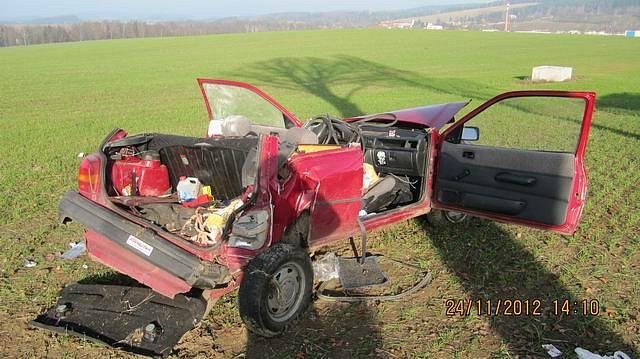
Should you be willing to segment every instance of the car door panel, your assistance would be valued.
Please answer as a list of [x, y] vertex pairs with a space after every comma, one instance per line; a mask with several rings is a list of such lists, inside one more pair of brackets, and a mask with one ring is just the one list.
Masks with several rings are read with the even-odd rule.
[[[575, 160], [573, 154], [517, 150], [465, 144], [455, 144], [444, 142], [441, 150], [440, 171], [437, 181], [437, 200], [444, 204], [461, 206], [465, 208], [495, 212], [551, 225], [558, 225], [564, 223], [568, 205], [568, 199], [571, 194]], [[474, 153], [473, 159], [463, 155], [464, 153]]]
[[[433, 207], [461, 212], [482, 217], [539, 228], [566, 234], [575, 232], [584, 206], [587, 184], [584, 156], [590, 123], [595, 102], [595, 94], [590, 92], [529, 91], [502, 94], [480, 106], [442, 134], [438, 152], [437, 167], [434, 184]], [[471, 121], [485, 110], [502, 101], [522, 97], [584, 99], [584, 109], [582, 121], [575, 124], [580, 127], [575, 152], [556, 152], [533, 149], [517, 149], [506, 146], [469, 144], [455, 139], [455, 131], [461, 131], [465, 123]]]

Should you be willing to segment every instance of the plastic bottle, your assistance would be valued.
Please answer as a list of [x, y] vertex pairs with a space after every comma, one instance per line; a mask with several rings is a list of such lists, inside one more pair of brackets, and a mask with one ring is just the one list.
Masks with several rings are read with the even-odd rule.
[[186, 177], [182, 176], [184, 177], [180, 177], [180, 181], [177, 185], [177, 190], [180, 201], [189, 201], [193, 200], [197, 198], [200, 192], [202, 186], [198, 178], [194, 177]]

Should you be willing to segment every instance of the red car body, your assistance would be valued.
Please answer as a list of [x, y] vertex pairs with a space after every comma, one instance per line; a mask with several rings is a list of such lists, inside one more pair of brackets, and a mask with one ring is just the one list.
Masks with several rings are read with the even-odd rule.
[[[584, 163], [585, 152], [596, 94], [589, 92], [526, 91], [505, 93], [489, 100], [444, 130], [442, 129], [467, 102], [421, 107], [392, 112], [397, 119], [397, 125], [423, 129], [427, 137], [426, 156], [421, 197], [413, 203], [363, 218], [362, 222], [368, 232], [427, 213], [434, 209], [449, 210], [500, 221], [519, 224], [564, 234], [572, 234], [576, 229], [584, 207], [588, 181]], [[580, 136], [573, 158], [573, 172], [571, 180], [571, 191], [562, 223], [547, 223], [479, 208], [468, 208], [441, 200], [438, 195], [439, 178], [443, 166], [441, 153], [445, 142], [469, 121], [489, 107], [506, 99], [532, 97], [579, 98], [586, 101]], [[228, 269], [231, 279], [223, 285], [215, 285], [208, 293], [213, 299], [237, 288], [242, 279], [243, 269], [249, 260], [280, 241], [287, 229], [305, 212], [309, 214], [308, 244], [312, 247], [320, 246], [335, 240], [348, 238], [359, 234], [358, 217], [362, 206], [363, 150], [357, 146], [349, 146], [317, 152], [296, 154], [287, 161], [293, 175], [284, 180], [278, 178], [278, 136], [266, 134], [260, 137], [259, 170], [257, 188], [251, 210], [266, 210], [270, 215], [269, 231], [265, 243], [258, 249], [235, 248], [224, 244], [212, 249], [200, 247], [169, 233], [155, 229], [142, 219], [131, 215], [111, 202], [105, 186], [107, 179], [105, 168], [107, 160], [104, 154], [99, 152], [87, 156], [82, 163], [79, 176], [79, 192], [86, 199], [120, 220], [136, 226], [138, 232], [128, 234], [139, 238], [143, 231], [150, 231], [154, 240], [164, 241], [194, 262], [193, 269], [204, 263], [215, 263]], [[104, 233], [100, 233], [100, 224], [89, 225], [80, 220], [87, 228], [85, 235], [88, 253], [93, 259], [146, 285], [168, 297], [187, 292], [195, 285], [193, 280], [180, 277], [167, 268], [149, 261], [140, 251], [113, 241]], [[215, 84], [243, 88], [256, 94], [276, 108], [292, 126], [302, 127], [302, 121], [264, 92], [248, 84], [233, 81], [198, 79], [211, 121], [214, 116], [204, 85]], [[124, 138], [127, 133], [121, 130], [110, 135], [106, 142]], [[61, 204], [61, 217], [76, 219], [65, 206]], [[359, 117], [345, 120], [358, 121]]]

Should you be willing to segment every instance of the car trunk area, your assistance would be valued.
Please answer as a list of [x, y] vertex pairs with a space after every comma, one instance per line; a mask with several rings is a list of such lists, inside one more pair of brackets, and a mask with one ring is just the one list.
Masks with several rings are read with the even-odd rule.
[[[201, 247], [217, 246], [227, 221], [246, 200], [245, 191], [254, 184], [257, 171], [256, 154], [259, 141], [258, 137], [234, 138], [203, 138], [158, 134], [144, 134], [124, 138], [110, 143], [103, 149], [109, 160], [106, 170], [107, 184], [106, 189], [111, 201], [128, 212], [161, 227], [167, 231]], [[181, 180], [196, 178], [199, 182], [197, 191], [198, 195], [191, 201], [186, 201], [180, 198], [178, 191]], [[212, 213], [218, 215], [215, 225], [206, 221]]]

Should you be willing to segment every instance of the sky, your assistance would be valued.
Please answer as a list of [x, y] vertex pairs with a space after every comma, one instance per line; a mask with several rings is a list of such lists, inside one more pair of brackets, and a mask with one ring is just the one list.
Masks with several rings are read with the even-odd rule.
[[371, 11], [405, 9], [430, 5], [470, 3], [485, 3], [489, 0], [329, 0], [229, 0], [225, 1], [215, 0], [185, 0], [179, 1], [155, 0], [0, 0], [0, 19], [27, 19], [68, 15], [75, 15], [83, 19], [150, 19], [154, 18], [177, 19], [207, 19], [231, 16], [247, 16], [281, 12], [304, 12], [346, 10], [354, 10]]

